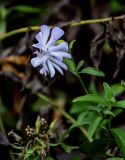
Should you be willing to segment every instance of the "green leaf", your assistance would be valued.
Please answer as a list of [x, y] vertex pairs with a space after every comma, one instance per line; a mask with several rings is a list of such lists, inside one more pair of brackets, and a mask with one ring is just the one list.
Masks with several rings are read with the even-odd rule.
[[72, 106], [70, 110], [70, 113], [73, 114], [84, 112], [91, 110], [95, 110], [97, 108], [94, 106], [98, 105], [94, 103], [89, 101], [85, 102], [87, 101], [83, 101], [79, 102], [80, 101], [72, 103]]
[[65, 57], [64, 62], [66, 65], [69, 71], [76, 75], [76, 67], [72, 59], [66, 59]]
[[97, 76], [105, 77], [105, 74], [101, 71], [93, 67], [89, 67], [85, 68], [78, 73], [83, 73]]
[[74, 146], [70, 146], [66, 144], [65, 145], [62, 141], [61, 144], [61, 145], [65, 152], [69, 153], [74, 149], [78, 149], [80, 147]]
[[117, 107], [124, 108], [125, 110], [125, 100], [121, 100], [119, 101], [118, 101], [113, 104], [115, 106], [113, 107]]
[[93, 102], [100, 104], [106, 105], [106, 103], [104, 99], [100, 96], [96, 94], [86, 94], [88, 95], [81, 96], [74, 99], [73, 102], [83, 101], [87, 101], [90, 102], [88, 101]]
[[96, 116], [94, 120], [89, 126], [88, 131], [88, 137], [91, 139], [95, 131], [102, 119], [102, 117], [98, 115], [97, 114], [97, 118]]
[[47, 155], [47, 160], [54, 160], [52, 157], [48, 156]]
[[66, 138], [67, 138], [72, 130], [73, 129], [84, 125], [88, 122], [84, 121], [83, 122], [79, 122], [73, 123], [67, 131], [61, 136], [60, 140], [62, 143], [65, 139]]
[[71, 160], [81, 160], [81, 157], [77, 156], [75, 157], [69, 159]]
[[111, 87], [112, 92], [113, 92], [114, 97], [115, 97], [121, 94], [125, 91], [125, 87], [119, 83], [115, 84], [114, 83]]
[[103, 85], [106, 96], [109, 98], [113, 96], [113, 92], [112, 92], [111, 88], [108, 83], [104, 82]]
[[13, 11], [16, 11], [26, 13], [35, 13], [33, 14], [37, 13], [37, 14], [42, 12], [43, 11], [39, 8], [25, 5], [19, 5], [17, 6], [12, 7], [9, 9], [9, 13]]
[[33, 150], [32, 149], [28, 149], [30, 150], [27, 150], [25, 156], [24, 155], [24, 160], [27, 160], [29, 157], [30, 159], [33, 154]]
[[54, 131], [55, 127], [55, 126], [57, 119], [56, 119], [52, 121], [49, 128], [48, 133], [50, 133]]
[[118, 12], [124, 10], [125, 8], [122, 4], [120, 4], [119, 0], [112, 0], [110, 3], [110, 7], [112, 12]]
[[116, 116], [114, 113], [109, 110], [105, 110], [102, 112], [106, 115], [110, 115], [114, 117]]
[[[88, 142], [84, 141], [80, 147], [80, 151], [81, 149], [85, 154], [90, 155], [95, 158], [97, 155], [105, 155], [105, 154], [107, 147], [111, 142], [111, 140], [107, 139], [103, 139], [105, 138], [101, 139], [96, 139], [92, 141], [94, 142]], [[97, 159], [100, 160], [100, 158]]]
[[112, 103], [116, 102], [114, 95], [113, 97], [113, 93], [111, 89], [111, 88], [108, 83], [104, 82], [103, 85], [106, 97], [112, 102], [114, 102]]
[[115, 157], [113, 158], [109, 158], [106, 160], [125, 160], [123, 158]]
[[120, 129], [116, 128], [115, 129], [111, 129], [111, 132], [115, 138], [116, 141], [119, 147], [123, 157], [125, 160], [125, 132]]
[[7, 19], [8, 10], [2, 5], [0, 5], [0, 35], [4, 34], [6, 31], [7, 20], [6, 17]]
[[38, 157], [33, 158], [33, 160], [40, 160], [40, 156], [36, 156]]
[[73, 46], [76, 41], [77, 40], [74, 40], [70, 42], [69, 47], [69, 53], [71, 53], [73, 48]]
[[88, 113], [88, 111], [84, 111], [86, 112], [81, 112], [78, 117], [77, 120], [77, 122], [81, 122], [85, 119], [84, 118]]
[[79, 69], [83, 66], [84, 62], [84, 60], [82, 60], [78, 63], [77, 67], [77, 71], [79, 71]]
[[36, 133], [39, 133], [41, 127], [41, 123], [40, 116], [38, 116], [35, 124], [36, 129]]

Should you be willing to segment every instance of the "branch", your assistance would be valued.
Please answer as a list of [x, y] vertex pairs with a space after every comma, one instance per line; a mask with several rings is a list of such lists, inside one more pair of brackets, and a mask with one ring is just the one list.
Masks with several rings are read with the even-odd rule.
[[[76, 22], [72, 21], [74, 22], [70, 22], [63, 26], [74, 27], [75, 27], [88, 24], [94, 24], [98, 23], [107, 22], [111, 20], [112, 20], [112, 17], [110, 17], [108, 18], [93, 19], [89, 20], [83, 20]], [[26, 27], [18, 29], [5, 33], [4, 35], [0, 37], [0, 41], [1, 41], [14, 35], [27, 32], [31, 30], [33, 31], [37, 31], [40, 30], [40, 26], [32, 26], [30, 27]], [[122, 16], [113, 17], [114, 21], [115, 20], [117, 20], [124, 19], [125, 17], [125, 15], [120, 15]]]

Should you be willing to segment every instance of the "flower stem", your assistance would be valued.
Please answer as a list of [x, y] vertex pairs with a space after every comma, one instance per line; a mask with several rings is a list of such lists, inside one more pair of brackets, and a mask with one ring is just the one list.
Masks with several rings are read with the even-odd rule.
[[[56, 102], [54, 101], [41, 93], [37, 93], [36, 95], [40, 98], [50, 103], [54, 106], [53, 109], [57, 111], [57, 110], [67, 119], [71, 122], [73, 123], [77, 123], [77, 121], [69, 114], [62, 108], [56, 105], [58, 104], [54, 103]], [[86, 129], [82, 127], [79, 127], [79, 128], [83, 134], [88, 140], [90, 142], [92, 142], [92, 139], [88, 137]]]
[[88, 93], [88, 91], [85, 86], [79, 74], [77, 74], [77, 76], [82, 86], [86, 93], [87, 95]]
[[[70, 27], [75, 27], [88, 24], [93, 24], [98, 23], [107, 22], [113, 19], [111, 18], [113, 17], [111, 17], [106, 18], [93, 19], [89, 20], [83, 20], [76, 22], [72, 21], [74, 22], [70, 22], [65, 25], [66, 27], [66, 25]], [[31, 30], [34, 31], [38, 31], [40, 28], [40, 26], [29, 26], [31, 27], [26, 27], [14, 30], [4, 34], [4, 35], [0, 37], [0, 41], [4, 40], [5, 39], [14, 35], [27, 32]], [[125, 17], [125, 15], [123, 15], [114, 17], [112, 18], [115, 20], [124, 19]]]

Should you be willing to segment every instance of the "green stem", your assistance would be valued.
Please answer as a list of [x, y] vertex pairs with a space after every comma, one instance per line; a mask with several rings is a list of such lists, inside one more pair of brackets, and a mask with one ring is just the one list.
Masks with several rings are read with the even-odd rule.
[[[110, 17], [108, 18], [93, 19], [91, 20], [83, 20], [76, 22], [71, 22], [67, 23], [67, 26], [71, 27], [75, 27], [88, 24], [92, 24], [104, 22], [108, 22], [108, 21], [112, 20], [112, 17]], [[0, 41], [1, 41], [7, 38], [17, 34], [24, 33], [30, 30], [37, 31], [40, 29], [40, 26], [32, 26], [30, 27], [26, 27], [14, 30], [7, 33], [0, 37]], [[123, 19], [125, 18], [125, 15], [120, 15], [122, 16], [113, 17], [114, 20]]]
[[0, 41], [1, 41], [14, 35], [27, 32], [31, 30], [36, 31], [38, 31], [40, 28], [40, 26], [33, 26], [29, 27], [26, 27], [14, 30], [7, 33], [0, 37]]
[[75, 67], [75, 73], [77, 74], [75, 74], [79, 80], [83, 88], [87, 95], [88, 93], [88, 91], [85, 86], [81, 78], [76, 66], [74, 58], [72, 58], [73, 63]]
[[85, 86], [78, 72], [77, 76], [80, 82], [86, 93], [87, 95], [88, 93], [88, 91]]
[[[52, 100], [46, 96], [40, 93], [35, 94], [40, 98], [45, 100], [46, 101], [50, 103], [54, 106], [53, 108], [54, 110], [58, 110], [64, 117], [70, 121], [70, 122], [75, 123], [77, 122], [74, 118], [63, 109], [61, 107], [57, 106], [57, 104]], [[91, 141], [93, 140], [88, 137], [86, 129], [82, 127], [79, 127], [79, 128], [84, 135], [88, 140], [89, 142], [93, 142]]]

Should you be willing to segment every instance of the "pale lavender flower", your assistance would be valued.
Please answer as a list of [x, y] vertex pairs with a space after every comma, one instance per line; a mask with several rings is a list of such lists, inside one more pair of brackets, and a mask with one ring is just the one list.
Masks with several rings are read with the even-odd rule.
[[47, 25], [42, 25], [41, 28], [41, 30], [35, 37], [38, 42], [39, 43], [33, 44], [33, 47], [37, 48], [37, 51], [35, 52], [37, 56], [36, 57], [31, 59], [31, 63], [33, 67], [37, 67], [39, 66], [41, 67], [40, 72], [42, 74], [46, 76], [46, 75], [50, 74], [51, 79], [55, 74], [55, 69], [61, 73], [63, 76], [63, 70], [61, 69], [67, 70], [67, 67], [63, 61], [65, 57], [71, 59], [71, 55], [68, 52], [68, 43], [64, 41], [57, 45], [56, 44], [56, 43], [59, 39], [64, 33], [64, 32], [61, 28], [57, 27], [55, 27], [51, 30]]

